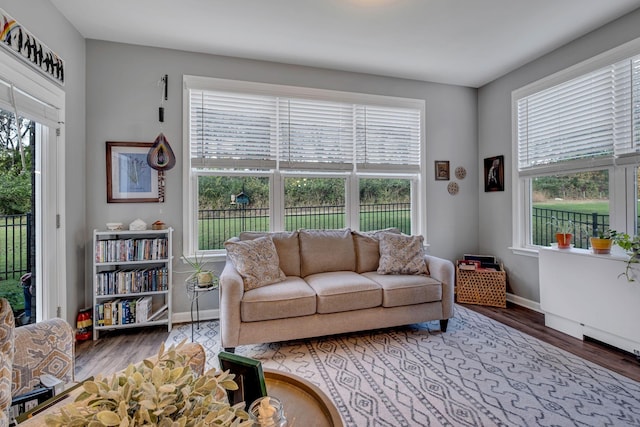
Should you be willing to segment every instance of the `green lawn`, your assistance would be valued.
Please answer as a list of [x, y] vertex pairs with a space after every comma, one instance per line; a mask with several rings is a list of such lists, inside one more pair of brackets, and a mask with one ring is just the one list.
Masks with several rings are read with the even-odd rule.
[[24, 301], [23, 292], [22, 288], [19, 283], [19, 279], [20, 275], [3, 280], [0, 280], [0, 296], [7, 299], [11, 305], [12, 309], [15, 311], [24, 309]]
[[[269, 219], [265, 217], [252, 218], [208, 219], [199, 221], [199, 246], [202, 250], [223, 248], [224, 241], [239, 234], [243, 230], [269, 231]], [[310, 229], [333, 229], [344, 228], [344, 214], [340, 213], [328, 213], [330, 214], [293, 215], [285, 217], [285, 230]], [[389, 213], [362, 213], [360, 217], [360, 230], [365, 231], [394, 227], [401, 229], [405, 233], [410, 234], [411, 230], [410, 223], [410, 211], [398, 211]]]
[[542, 208], [562, 211], [582, 213], [588, 214], [592, 213], [596, 213], [600, 215], [605, 215], [609, 213], [609, 201], [566, 201], [552, 201], [540, 203], [534, 203], [533, 206], [538, 208]]
[[[0, 296], [8, 299], [13, 309], [18, 310], [24, 308], [24, 302], [22, 288], [18, 284], [21, 273], [12, 274], [6, 272], [7, 266], [10, 271], [15, 264], [18, 269], [22, 266], [16, 264], [20, 259], [24, 260], [24, 264], [23, 268], [26, 268], [27, 251], [26, 236], [26, 225], [21, 227], [19, 234], [14, 231], [14, 227], [11, 223], [7, 223], [6, 219], [0, 218]], [[22, 254], [16, 254], [14, 250], [14, 242], [22, 237], [24, 241], [21, 244], [17, 242], [22, 248]]]

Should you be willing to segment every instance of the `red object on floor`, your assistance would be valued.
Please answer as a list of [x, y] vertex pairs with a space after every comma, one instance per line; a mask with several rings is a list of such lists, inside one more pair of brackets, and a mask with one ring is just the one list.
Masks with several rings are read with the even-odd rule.
[[84, 309], [80, 310], [77, 316], [77, 324], [76, 341], [82, 341], [90, 339], [92, 334], [92, 311], [89, 307]]

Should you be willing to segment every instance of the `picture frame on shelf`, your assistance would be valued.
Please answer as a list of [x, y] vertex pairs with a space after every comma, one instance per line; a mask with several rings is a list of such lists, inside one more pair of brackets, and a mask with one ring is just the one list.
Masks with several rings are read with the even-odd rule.
[[266, 384], [263, 370], [261, 362], [258, 360], [228, 352], [222, 351], [218, 355], [220, 369], [224, 371], [228, 370], [235, 375], [234, 380], [238, 386], [237, 390], [228, 390], [228, 397], [230, 405], [234, 405], [241, 402], [245, 402], [247, 407], [254, 401], [261, 397], [267, 396]]
[[489, 192], [504, 191], [504, 155], [490, 157], [484, 159], [484, 172], [485, 192]]
[[120, 142], [106, 141], [107, 203], [156, 203], [160, 201], [159, 192], [159, 180], [158, 171], [152, 168], [147, 161], [147, 155], [153, 144], [141, 142]]
[[449, 161], [436, 161], [434, 162], [435, 168], [435, 180], [441, 180], [446, 181], [450, 180], [450, 172]]

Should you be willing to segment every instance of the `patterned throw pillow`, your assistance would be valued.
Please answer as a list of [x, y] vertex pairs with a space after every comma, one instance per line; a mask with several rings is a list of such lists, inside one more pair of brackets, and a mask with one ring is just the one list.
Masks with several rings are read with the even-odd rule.
[[6, 299], [0, 297], [0, 425], [8, 425], [7, 411], [11, 404], [12, 371], [14, 354], [14, 319], [11, 307]]
[[382, 233], [379, 237], [379, 243], [380, 257], [379, 266], [377, 270], [378, 274], [429, 274], [427, 266], [424, 258], [423, 241], [423, 236], [408, 236], [400, 234], [386, 233]]
[[254, 240], [236, 241], [227, 241], [225, 244], [228, 256], [233, 263], [239, 273], [243, 278], [245, 291], [283, 281], [286, 277], [279, 266], [279, 258], [271, 236], [265, 236]]

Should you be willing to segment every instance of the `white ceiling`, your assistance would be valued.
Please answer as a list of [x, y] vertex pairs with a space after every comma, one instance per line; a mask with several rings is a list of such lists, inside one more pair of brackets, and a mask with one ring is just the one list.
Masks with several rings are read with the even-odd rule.
[[480, 86], [640, 6], [639, 0], [178, 0], [51, 0], [85, 38], [159, 47], [398, 77], [476, 87]]

